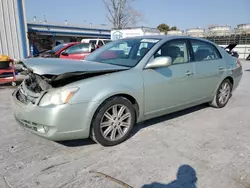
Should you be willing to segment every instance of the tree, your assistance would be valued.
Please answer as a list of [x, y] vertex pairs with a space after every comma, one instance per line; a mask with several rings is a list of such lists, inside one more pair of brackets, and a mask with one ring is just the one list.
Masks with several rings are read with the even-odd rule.
[[161, 24], [156, 28], [161, 32], [164, 32], [166, 35], [168, 31], [174, 30], [178, 30], [178, 28], [176, 26], [170, 27], [166, 24], [163, 23]]
[[166, 35], [169, 30], [169, 26], [168, 25], [163, 23], [164, 24], [160, 24], [157, 28], [160, 32], [164, 32]]
[[174, 31], [178, 30], [176, 26], [173, 26], [173, 28], [172, 26], [170, 30], [176, 30]]
[[113, 26], [113, 28], [117, 29], [121, 29], [125, 27], [131, 26], [135, 26], [138, 22], [142, 20], [142, 16], [139, 12], [134, 9], [133, 9], [132, 5], [131, 5], [134, 0], [103, 0], [104, 3], [107, 10], [107, 17], [110, 22]]

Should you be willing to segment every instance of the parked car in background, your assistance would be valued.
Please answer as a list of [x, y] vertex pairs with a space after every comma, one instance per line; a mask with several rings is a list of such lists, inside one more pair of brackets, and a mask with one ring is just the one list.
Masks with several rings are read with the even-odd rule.
[[94, 44], [90, 43], [79, 43], [79, 44], [72, 46], [63, 51], [60, 55], [60, 58], [69, 59], [73, 59], [80, 60], [85, 58], [86, 57], [95, 50], [95, 48]]
[[209, 103], [212, 107], [223, 108], [228, 102], [232, 93], [238, 86], [242, 76], [242, 67], [238, 59], [229, 55], [226, 51], [213, 43], [203, 39], [185, 36], [180, 37], [174, 36], [162, 36], [146, 36], [117, 40], [102, 47], [91, 54], [83, 61], [73, 61], [69, 60], [36, 58], [28, 59], [23, 62], [27, 72], [28, 76], [13, 94], [14, 106], [16, 119], [25, 127], [32, 132], [46, 138], [53, 140], [67, 140], [91, 137], [95, 141], [105, 146], [117, 145], [127, 139], [136, 123], [155, 117], [170, 113], [204, 103]]
[[239, 58], [239, 56], [238, 52], [237, 52], [233, 50], [237, 45], [238, 44], [233, 43], [231, 44], [230, 44], [224, 48], [230, 55], [234, 57]]
[[90, 43], [94, 44], [96, 48], [98, 48], [102, 47], [102, 46], [107, 44], [108, 43], [112, 41], [109, 39], [82, 39], [81, 42], [84, 43]]
[[66, 43], [60, 44], [56, 46], [51, 50], [46, 51], [42, 53], [40, 53], [39, 57], [46, 57], [46, 58], [50, 57], [57, 58], [59, 57], [61, 53], [72, 46], [79, 44], [81, 42], [69, 42], [71, 43]]
[[246, 60], [250, 60], [250, 53], [247, 58], [246, 59]]

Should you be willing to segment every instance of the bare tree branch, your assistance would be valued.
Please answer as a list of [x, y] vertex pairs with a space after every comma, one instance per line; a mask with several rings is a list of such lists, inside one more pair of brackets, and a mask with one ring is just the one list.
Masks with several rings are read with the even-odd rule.
[[107, 18], [110, 23], [112, 23], [113, 27], [113, 28], [120, 29], [129, 26], [135, 26], [140, 20], [141, 22], [143, 17], [142, 17], [141, 13], [133, 9], [131, 3], [136, 0], [103, 0], [104, 3], [107, 10]]

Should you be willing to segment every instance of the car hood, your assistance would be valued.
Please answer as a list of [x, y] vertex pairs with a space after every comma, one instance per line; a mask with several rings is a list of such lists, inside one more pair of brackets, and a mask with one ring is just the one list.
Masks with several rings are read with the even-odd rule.
[[83, 60], [72, 60], [64, 59], [52, 58], [48, 59], [44, 58], [28, 58], [30, 59], [25, 59], [22, 63], [24, 64], [24, 68], [30, 71], [35, 74], [42, 75], [52, 75], [56, 76], [61, 75], [67, 73], [79, 73], [77, 74], [85, 73], [89, 73], [108, 72], [113, 72], [121, 70], [126, 70], [130, 68], [121, 66], [114, 65], [101, 63]]

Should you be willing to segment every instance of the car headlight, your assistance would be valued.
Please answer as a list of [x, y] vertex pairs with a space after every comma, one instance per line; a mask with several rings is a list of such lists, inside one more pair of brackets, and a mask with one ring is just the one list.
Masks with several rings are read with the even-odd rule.
[[79, 89], [80, 88], [74, 87], [72, 88], [67, 88], [55, 91], [52, 91], [45, 94], [42, 98], [39, 103], [39, 106], [45, 106], [53, 104], [54, 105], [59, 105], [68, 103], [69, 101]]

